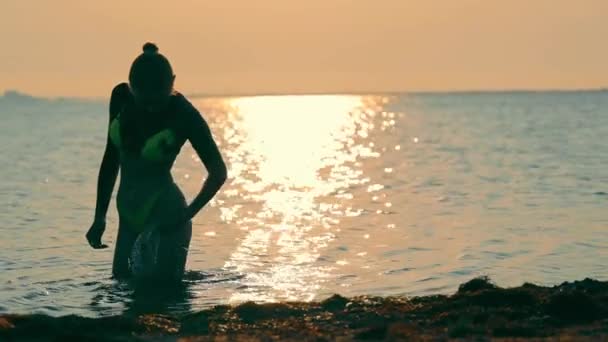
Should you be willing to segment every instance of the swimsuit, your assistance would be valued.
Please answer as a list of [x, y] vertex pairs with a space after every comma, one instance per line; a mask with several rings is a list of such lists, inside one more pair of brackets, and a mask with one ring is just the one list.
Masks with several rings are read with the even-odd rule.
[[[160, 162], [168, 160], [175, 157], [177, 153], [172, 153], [172, 147], [175, 147], [177, 143], [177, 139], [174, 133], [171, 129], [163, 129], [146, 140], [141, 152], [141, 157], [153, 162]], [[120, 130], [120, 112], [110, 125], [110, 137], [115, 146], [120, 150], [122, 146], [122, 142]]]
[[[179, 151], [177, 138], [173, 130], [167, 128], [162, 130], [148, 138], [145, 142], [140, 153], [141, 158], [152, 163], [161, 163], [170, 161], [174, 159]], [[155, 192], [140, 203], [138, 209], [129, 211], [122, 211], [121, 214], [130, 224], [132, 228], [140, 232], [144, 230], [153, 209], [159, 198], [165, 191], [167, 187], [162, 187]], [[120, 126], [120, 113], [111, 121], [109, 134], [112, 142], [122, 153], [123, 149]]]
[[[110, 142], [118, 151], [120, 162], [120, 184], [116, 198], [116, 202], [119, 215], [119, 224], [114, 259], [112, 268], [115, 275], [131, 275], [136, 277], [157, 274], [168, 279], [180, 279], [184, 272], [192, 230], [192, 220], [166, 230], [158, 230], [159, 224], [169, 223], [180, 215], [187, 206], [186, 199], [171, 176], [171, 167], [186, 139], [184, 128], [193, 127], [186, 112], [190, 105], [182, 95], [176, 95], [172, 100], [172, 104], [163, 115], [169, 125], [158, 122], [161, 127], [155, 125], [156, 118], [149, 117], [150, 122], [142, 122], [146, 125], [124, 133], [124, 115], [131, 114], [133, 102], [126, 82], [113, 89], [110, 105], [111, 119], [108, 134]], [[144, 129], [146, 133], [140, 148], [132, 150], [124, 138], [139, 133], [138, 129]], [[145, 126], [157, 126], [155, 130], [148, 130]], [[125, 136], [120, 133], [129, 134]]]

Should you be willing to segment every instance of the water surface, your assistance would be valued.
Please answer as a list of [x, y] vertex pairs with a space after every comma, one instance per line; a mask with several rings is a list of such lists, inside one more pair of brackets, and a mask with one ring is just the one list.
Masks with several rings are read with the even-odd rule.
[[[98, 167], [103, 153], [108, 118], [106, 103], [90, 101], [40, 101], [7, 97], [0, 99], [0, 162], [4, 165], [0, 172], [0, 312], [101, 316], [133, 310], [185, 312], [225, 303], [323, 299], [331, 294], [418, 295], [453, 292], [460, 283], [478, 275], [487, 275], [503, 286], [518, 285], [526, 281], [547, 285], [588, 277], [608, 280], [608, 215], [605, 209], [608, 202], [608, 93], [596, 92], [568, 92], [560, 93], [510, 93], [462, 94], [282, 96], [192, 99], [210, 125], [231, 173], [223, 190], [195, 219], [186, 280], [179, 292], [153, 291], [109, 279], [113, 249], [91, 250], [83, 237], [93, 216]], [[171, 173], [190, 199], [196, 195], [206, 174], [192, 147], [185, 145]], [[116, 234], [117, 218], [113, 200], [104, 241], [113, 245]]]

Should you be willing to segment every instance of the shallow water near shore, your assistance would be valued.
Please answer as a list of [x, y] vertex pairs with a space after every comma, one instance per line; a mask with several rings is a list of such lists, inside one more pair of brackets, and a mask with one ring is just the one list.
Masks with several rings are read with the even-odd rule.
[[[92, 251], [83, 238], [93, 216], [97, 172], [104, 146], [107, 122], [107, 104], [101, 101], [47, 100], [8, 97], [0, 98], [0, 163], [0, 223], [0, 313], [42, 313], [52, 315], [104, 316], [128, 312], [190, 312], [225, 303], [320, 300], [338, 292], [343, 295], [419, 295], [454, 292], [461, 283], [479, 275], [488, 275], [502, 286], [515, 286], [527, 281], [546, 286], [587, 277], [608, 280], [608, 213], [608, 144], [608, 92], [518, 93], [377, 95], [278, 96], [192, 99], [210, 125], [231, 172], [222, 192], [195, 218], [187, 274], [181, 287], [173, 292], [116, 282], [109, 278], [117, 221], [113, 200], [104, 241], [112, 248]], [[185, 145], [174, 167], [172, 174], [189, 199], [196, 194], [206, 173], [191, 147]]]

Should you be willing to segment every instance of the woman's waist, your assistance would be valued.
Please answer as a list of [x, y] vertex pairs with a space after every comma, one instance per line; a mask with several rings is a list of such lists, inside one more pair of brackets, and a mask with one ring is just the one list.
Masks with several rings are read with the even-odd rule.
[[164, 175], [160, 175], [156, 177], [152, 177], [148, 176], [144, 177], [125, 177], [121, 176], [118, 188], [117, 197], [121, 197], [125, 199], [141, 200], [149, 197], [153, 194], [163, 194], [163, 196], [180, 197], [184, 196], [170, 174]]
[[185, 201], [185, 197], [177, 185], [170, 176], [167, 178], [161, 178], [151, 179], [141, 178], [127, 181], [122, 179], [119, 185], [117, 193], [117, 203], [130, 204], [130, 206], [138, 206], [145, 202], [157, 202], [159, 201], [172, 203]]
[[156, 184], [165, 184], [174, 182], [170, 169], [150, 167], [145, 168], [143, 167], [125, 166], [121, 165], [120, 172], [120, 185], [129, 187], [138, 186], [148, 186]]

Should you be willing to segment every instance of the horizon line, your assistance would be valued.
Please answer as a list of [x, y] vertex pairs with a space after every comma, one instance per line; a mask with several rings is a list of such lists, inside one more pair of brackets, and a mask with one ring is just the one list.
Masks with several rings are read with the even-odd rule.
[[[433, 90], [397, 90], [375, 91], [298, 91], [286, 92], [280, 91], [254, 92], [197, 92], [183, 93], [185, 97], [194, 98], [223, 98], [246, 97], [285, 96], [335, 96], [339, 95], [352, 96], [378, 96], [385, 95], [389, 96], [404, 95], [439, 95], [494, 94], [539, 93], [565, 93], [588, 92], [608, 92], [608, 86], [604, 87], [574, 88], [515, 88], [475, 89]], [[107, 99], [109, 96], [82, 96], [62, 95], [50, 96], [36, 95], [17, 89], [6, 88], [0, 96], [2, 98], [11, 93], [36, 99], [56, 100], [63, 99], [86, 100], [98, 100]]]

